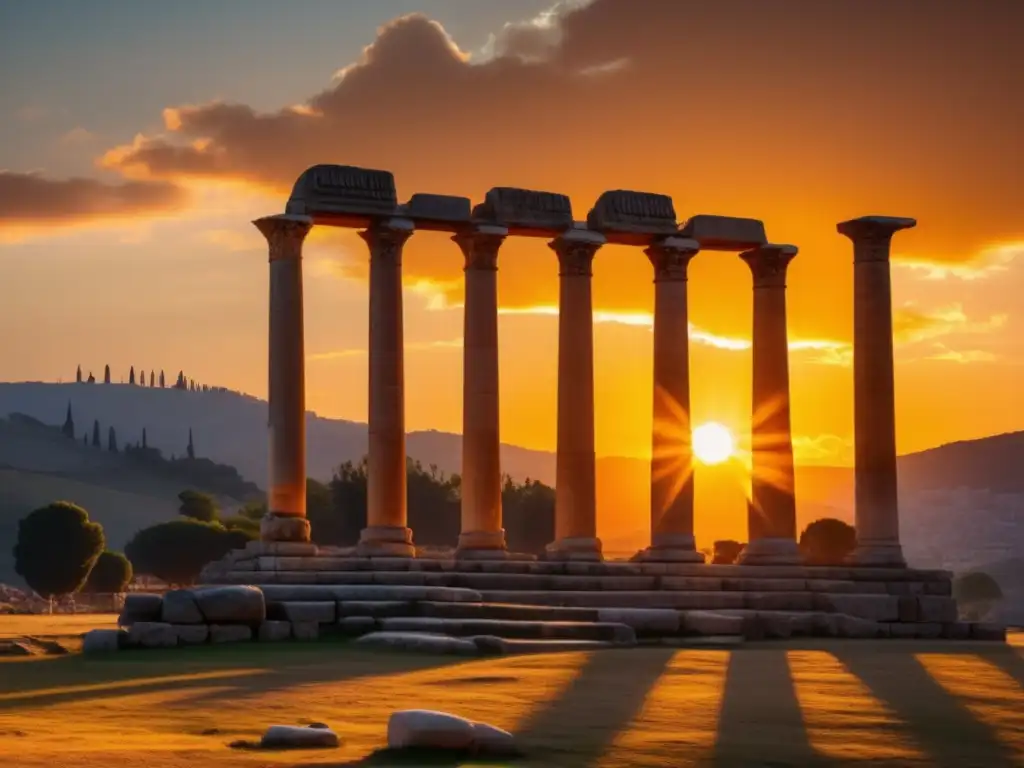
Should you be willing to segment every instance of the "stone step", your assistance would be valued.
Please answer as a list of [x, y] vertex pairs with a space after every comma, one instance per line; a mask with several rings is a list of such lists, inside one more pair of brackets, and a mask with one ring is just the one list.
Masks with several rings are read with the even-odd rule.
[[[528, 640], [523, 639], [494, 638], [497, 642], [501, 653], [508, 654], [541, 653], [584, 651], [590, 651], [610, 648], [621, 647], [623, 644], [605, 641], [589, 640], [555, 639]], [[478, 646], [482, 644], [478, 638]]]
[[485, 635], [508, 639], [533, 640], [553, 639], [570, 640], [592, 640], [631, 645], [636, 643], [636, 632], [626, 624], [603, 622], [539, 621], [525, 621], [486, 619], [454, 619], [419, 617], [395, 617], [381, 619], [376, 622], [381, 632], [411, 632], [430, 633], [458, 637]]
[[[765, 574], [763, 568], [754, 569], [759, 573], [742, 576], [712, 576], [715, 566], [700, 566], [707, 571], [702, 575], [685, 574], [665, 575], [622, 572], [569, 574], [393, 570], [331, 570], [331, 562], [318, 563], [316, 558], [308, 558], [304, 569], [278, 570], [230, 571], [222, 579], [234, 583], [269, 585], [317, 585], [429, 587], [460, 588], [478, 591], [652, 591], [725, 592], [794, 592], [915, 595], [919, 594], [950, 595], [950, 581], [877, 580], [821, 578], [810, 569], [805, 569], [804, 577]], [[312, 568], [322, 564], [322, 569]]]
[[279, 602], [290, 601], [326, 601], [330, 602], [353, 601], [421, 601], [444, 602], [481, 602], [483, 597], [477, 591], [459, 588], [393, 585], [349, 585], [303, 584], [299, 585], [265, 584], [259, 586], [267, 601]]

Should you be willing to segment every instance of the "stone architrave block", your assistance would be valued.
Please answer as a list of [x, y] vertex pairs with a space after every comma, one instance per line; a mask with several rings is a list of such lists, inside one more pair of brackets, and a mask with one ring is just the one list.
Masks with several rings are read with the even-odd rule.
[[223, 643], [252, 641], [252, 630], [249, 626], [234, 624], [223, 625], [217, 624], [213, 624], [209, 626], [210, 642], [216, 644]]
[[690, 218], [679, 230], [679, 236], [696, 240], [700, 245], [702, 250], [742, 251], [768, 243], [763, 221], [755, 219], [703, 214], [699, 214]]
[[587, 216], [587, 228], [604, 233], [609, 242], [627, 244], [646, 244], [657, 238], [673, 236], [677, 230], [676, 214], [671, 197], [661, 194], [624, 190], [613, 190], [602, 193]]
[[205, 643], [209, 636], [209, 629], [207, 625], [203, 624], [180, 624], [172, 626], [180, 645], [200, 644]]
[[413, 220], [418, 230], [456, 231], [470, 223], [472, 216], [472, 207], [469, 198], [457, 196], [421, 193], [416, 193], [398, 212], [404, 217]]
[[161, 618], [163, 599], [163, 595], [142, 593], [131, 593], [126, 595], [122, 610], [118, 620], [119, 626], [129, 626], [137, 622], [159, 622]]
[[169, 590], [163, 597], [161, 620], [166, 623], [183, 625], [188, 624], [201, 624], [205, 623], [204, 617], [198, 606], [193, 592], [187, 589]]
[[395, 215], [398, 207], [394, 178], [392, 172], [340, 165], [321, 164], [312, 166], [303, 172], [296, 181], [286, 207], [286, 214], [310, 216], [316, 221], [352, 226], [364, 226], [376, 218], [387, 218]]
[[482, 222], [499, 224], [515, 230], [515, 234], [547, 236], [559, 234], [574, 227], [571, 204], [568, 196], [557, 193], [506, 187], [494, 187], [486, 193], [484, 201], [476, 206], [472, 212], [473, 218]]
[[255, 586], [232, 585], [226, 586], [201, 588], [193, 591], [198, 607], [208, 623], [215, 624], [239, 623], [244, 624], [257, 624], [266, 618], [266, 610], [263, 592]]
[[258, 630], [258, 639], [262, 642], [277, 642], [290, 639], [292, 627], [289, 621], [268, 620], [261, 623]]
[[135, 622], [129, 627], [127, 644], [131, 646], [149, 648], [157, 648], [174, 647], [178, 645], [178, 636], [173, 626], [163, 622]]

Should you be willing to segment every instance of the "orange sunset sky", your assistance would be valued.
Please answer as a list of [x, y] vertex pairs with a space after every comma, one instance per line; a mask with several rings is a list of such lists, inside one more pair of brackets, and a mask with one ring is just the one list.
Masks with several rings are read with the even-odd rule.
[[[293, 179], [307, 166], [324, 161], [392, 170], [401, 201], [418, 192], [457, 194], [479, 201], [490, 186], [518, 186], [567, 193], [580, 220], [603, 189], [625, 188], [670, 194], [681, 220], [699, 211], [762, 218], [771, 240], [800, 246], [788, 278], [793, 430], [797, 461], [847, 465], [852, 459], [852, 249], [834, 229], [839, 220], [870, 213], [917, 217], [920, 226], [893, 241], [899, 451], [1024, 428], [1024, 150], [1024, 72], [1018, 53], [1024, 2], [889, 2], [597, 0], [587, 2], [452, 0], [274, 3], [262, 0], [152, 4], [37, 0], [0, 7], [0, 380], [69, 380], [80, 362], [84, 370], [183, 369], [197, 380], [266, 396], [267, 272], [265, 243], [249, 220], [282, 210]], [[650, 454], [652, 269], [639, 248], [605, 247], [594, 264], [597, 450], [600, 456]], [[542, 240], [509, 239], [499, 258], [502, 441], [551, 450], [555, 448], [557, 263]], [[317, 229], [306, 244], [307, 405], [321, 415], [365, 421], [367, 408], [367, 252], [355, 232]], [[408, 243], [404, 258], [407, 428], [461, 430], [462, 255], [444, 235], [420, 232]], [[720, 421], [742, 435], [750, 421], [751, 282], [748, 268], [732, 253], [699, 254], [689, 272], [693, 422]]]

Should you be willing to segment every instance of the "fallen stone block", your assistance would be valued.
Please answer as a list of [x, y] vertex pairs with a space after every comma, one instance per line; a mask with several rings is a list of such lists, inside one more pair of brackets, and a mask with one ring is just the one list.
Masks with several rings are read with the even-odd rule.
[[209, 626], [210, 642], [216, 644], [223, 643], [252, 641], [252, 631], [250, 627], [245, 625], [230, 624], [226, 625], [220, 624], [213, 624]]
[[166, 623], [185, 625], [186, 624], [202, 624], [206, 622], [191, 590], [180, 589], [170, 591], [165, 594], [162, 603], [161, 620]]
[[300, 622], [291, 622], [291, 633], [295, 640], [302, 641], [316, 641], [319, 637], [320, 626], [319, 622], [311, 621], [304, 621]]
[[291, 638], [292, 626], [290, 622], [277, 620], [266, 620], [259, 625], [258, 634], [258, 639], [262, 642], [275, 642], [287, 640]]
[[269, 727], [260, 740], [259, 747], [263, 749], [299, 749], [322, 748], [335, 748], [339, 746], [339, 740], [337, 734], [328, 727], [303, 727], [279, 725]]
[[120, 650], [126, 643], [128, 633], [120, 629], [94, 629], [84, 633], [82, 651], [87, 655], [106, 653]]
[[172, 625], [175, 633], [178, 639], [179, 644], [184, 645], [201, 644], [206, 642], [209, 636], [209, 629], [207, 625], [203, 624], [182, 624], [178, 625]]
[[442, 712], [426, 710], [406, 710], [393, 713], [389, 718], [387, 730], [387, 744], [390, 749], [424, 748], [450, 750], [470, 750], [475, 742], [473, 722], [464, 718]]
[[136, 647], [154, 648], [167, 647], [175, 647], [178, 643], [177, 635], [172, 625], [160, 622], [135, 622], [128, 628], [128, 645]]
[[202, 588], [193, 591], [198, 607], [208, 623], [215, 624], [239, 623], [244, 624], [257, 624], [266, 619], [266, 610], [263, 592], [257, 587], [240, 585]]
[[445, 635], [422, 632], [383, 631], [366, 634], [352, 642], [357, 646], [442, 654], [477, 655], [477, 646], [472, 640], [465, 638], [458, 638]]
[[124, 604], [117, 623], [121, 626], [128, 626], [136, 622], [159, 622], [161, 619], [163, 599], [162, 595], [142, 593], [128, 593], [125, 598]]

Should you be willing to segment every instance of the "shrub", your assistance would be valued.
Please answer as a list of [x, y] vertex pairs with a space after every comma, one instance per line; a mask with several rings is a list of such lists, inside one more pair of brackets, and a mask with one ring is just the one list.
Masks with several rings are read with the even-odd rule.
[[80, 507], [65, 501], [57, 501], [34, 511], [19, 522], [17, 542], [14, 548], [15, 569], [35, 592], [49, 599], [78, 591], [83, 585], [105, 545], [104, 533], [101, 524], [89, 520], [88, 513]]
[[714, 542], [713, 549], [712, 564], [734, 564], [745, 547], [745, 544], [732, 540], [720, 540]]
[[822, 518], [809, 524], [800, 536], [799, 547], [806, 563], [810, 565], [840, 565], [856, 548], [856, 532], [853, 526], [834, 518]]
[[103, 551], [97, 559], [83, 587], [83, 591], [95, 594], [114, 594], [124, 592], [131, 581], [133, 576], [132, 564], [125, 555], [118, 552], [108, 551]]
[[204, 522], [212, 522], [218, 519], [219, 513], [219, 508], [214, 498], [209, 494], [193, 490], [184, 490], [178, 496], [180, 501], [179, 514], [192, 519]]
[[125, 548], [125, 552], [138, 573], [154, 576], [169, 584], [182, 585], [194, 583], [205, 565], [221, 558], [233, 549], [241, 548], [256, 536], [242, 530], [229, 530], [217, 522], [205, 522], [192, 519], [178, 519], [155, 525], [137, 532]]

